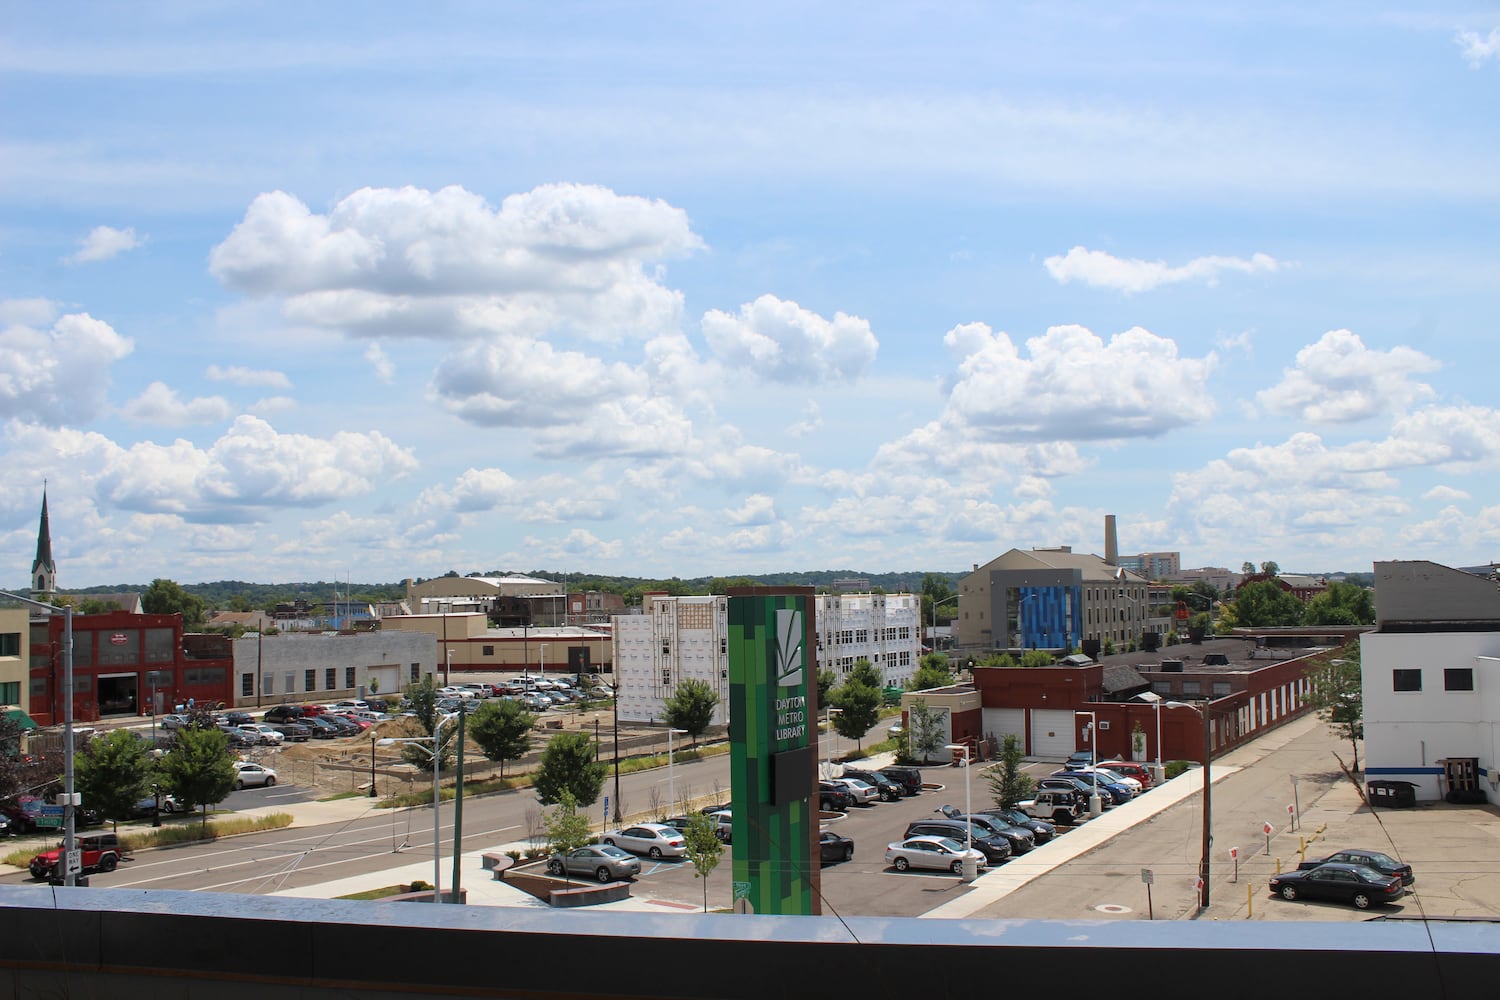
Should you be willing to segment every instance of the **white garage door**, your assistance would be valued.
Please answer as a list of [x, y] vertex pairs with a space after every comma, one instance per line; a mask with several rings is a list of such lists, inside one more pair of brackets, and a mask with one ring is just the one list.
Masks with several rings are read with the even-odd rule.
[[1071, 710], [1062, 711], [1052, 710], [1033, 710], [1029, 755], [1061, 762], [1075, 751], [1074, 723], [1075, 715]]
[[1023, 750], [1025, 746], [1025, 710], [1020, 708], [983, 708], [982, 713], [982, 721], [983, 731], [986, 736], [993, 735], [1002, 747], [1006, 735], [1015, 735], [1021, 742]]

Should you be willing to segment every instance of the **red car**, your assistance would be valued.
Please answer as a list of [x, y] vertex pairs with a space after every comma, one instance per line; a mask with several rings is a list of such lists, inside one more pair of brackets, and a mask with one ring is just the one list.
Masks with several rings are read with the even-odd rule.
[[1102, 762], [1099, 766], [1124, 776], [1132, 778], [1140, 782], [1143, 791], [1152, 788], [1153, 778], [1150, 769], [1139, 763], [1116, 761]]

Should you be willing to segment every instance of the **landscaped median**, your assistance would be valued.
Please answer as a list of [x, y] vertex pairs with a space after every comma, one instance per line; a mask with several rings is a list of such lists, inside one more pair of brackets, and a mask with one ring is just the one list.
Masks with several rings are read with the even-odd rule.
[[[209, 842], [225, 837], [283, 828], [292, 825], [293, 817], [289, 814], [279, 812], [256, 817], [229, 816], [204, 823], [199, 818], [189, 817], [187, 822], [144, 830], [130, 830], [119, 835], [121, 847], [129, 852], [172, 845]], [[0, 858], [0, 862], [20, 868], [26, 868], [31, 860], [38, 852], [36, 845], [16, 850]]]

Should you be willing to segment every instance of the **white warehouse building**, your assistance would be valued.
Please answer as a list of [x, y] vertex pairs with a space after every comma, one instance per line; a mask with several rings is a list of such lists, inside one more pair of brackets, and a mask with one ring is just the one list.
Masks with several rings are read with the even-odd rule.
[[[666, 702], [681, 682], [691, 678], [707, 682], [721, 698], [712, 724], [728, 723], [728, 598], [723, 596], [673, 597], [648, 593], [644, 598], [642, 615], [614, 616], [613, 661], [618, 689], [619, 719], [638, 723], [662, 719]], [[920, 666], [920, 601], [915, 594], [843, 594], [814, 596], [818, 667], [832, 670], [842, 678], [860, 658], [869, 660], [880, 672], [885, 684], [903, 686]]]
[[1500, 597], [1495, 581], [1427, 561], [1396, 561], [1375, 563], [1376, 631], [1361, 636], [1362, 699], [1367, 779], [1413, 782], [1418, 800], [1442, 799], [1451, 792], [1500, 804]]

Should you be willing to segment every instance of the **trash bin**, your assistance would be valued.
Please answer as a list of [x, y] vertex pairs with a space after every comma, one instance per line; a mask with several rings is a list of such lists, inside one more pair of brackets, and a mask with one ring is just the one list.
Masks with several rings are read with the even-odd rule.
[[966, 855], [962, 861], [962, 869], [961, 878], [963, 882], [967, 883], [975, 881], [978, 876], [977, 858], [971, 855]]
[[1415, 784], [1409, 781], [1397, 780], [1374, 780], [1367, 783], [1367, 789], [1370, 805], [1388, 808], [1410, 808], [1416, 806]]

